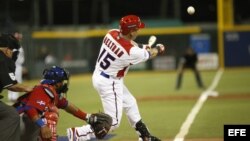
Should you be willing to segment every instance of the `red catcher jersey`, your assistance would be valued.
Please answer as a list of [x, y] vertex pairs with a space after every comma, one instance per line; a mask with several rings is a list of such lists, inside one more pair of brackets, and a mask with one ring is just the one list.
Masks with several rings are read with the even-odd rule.
[[64, 108], [67, 106], [68, 102], [65, 97], [59, 98], [59, 96], [52, 86], [46, 85], [39, 85], [35, 87], [31, 93], [29, 93], [28, 97], [22, 100], [22, 101], [26, 103], [27, 106], [29, 106], [33, 107], [42, 112], [46, 111], [51, 106], [49, 105], [54, 105], [58, 107], [59, 108]]

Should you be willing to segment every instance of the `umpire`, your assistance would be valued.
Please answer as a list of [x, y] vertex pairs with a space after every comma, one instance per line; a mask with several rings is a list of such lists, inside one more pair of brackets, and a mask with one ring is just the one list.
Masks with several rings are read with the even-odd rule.
[[[16, 57], [12, 54], [18, 54], [13, 52], [21, 47], [20, 46], [18, 41], [13, 35], [9, 34], [0, 34], [0, 67], [1, 65], [0, 72], [0, 93], [2, 93], [2, 89], [7, 89], [12, 91], [21, 92], [29, 92], [33, 89], [32, 88], [17, 83], [14, 72], [15, 72], [15, 62], [13, 58], [15, 58]], [[6, 105], [5, 103], [1, 101], [1, 99], [4, 97], [0, 94], [0, 140], [3, 141], [19, 141], [20, 139], [20, 120], [19, 116], [14, 107]]]
[[197, 53], [192, 49], [194, 48], [188, 47], [185, 53], [181, 59], [180, 64], [179, 62], [178, 74], [176, 86], [177, 91], [179, 89], [180, 89], [182, 81], [183, 73], [185, 69], [191, 69], [194, 73], [198, 87], [200, 88], [204, 88], [204, 86], [199, 72], [196, 65], [198, 60]]

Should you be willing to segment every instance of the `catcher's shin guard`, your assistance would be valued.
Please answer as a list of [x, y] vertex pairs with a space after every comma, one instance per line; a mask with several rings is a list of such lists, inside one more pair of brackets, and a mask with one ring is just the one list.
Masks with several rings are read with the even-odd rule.
[[162, 141], [156, 137], [152, 136], [149, 132], [149, 131], [146, 126], [142, 121], [143, 120], [141, 120], [137, 122], [135, 126], [137, 127], [135, 128], [137, 132], [139, 135], [139, 141]]
[[[54, 112], [46, 112], [45, 115], [46, 122], [48, 127], [50, 128], [52, 132], [52, 136], [51, 140], [48, 140], [51, 141], [57, 141], [57, 130], [56, 128], [58, 120], [58, 114]], [[42, 139], [42, 141], [48, 141], [47, 139]]]

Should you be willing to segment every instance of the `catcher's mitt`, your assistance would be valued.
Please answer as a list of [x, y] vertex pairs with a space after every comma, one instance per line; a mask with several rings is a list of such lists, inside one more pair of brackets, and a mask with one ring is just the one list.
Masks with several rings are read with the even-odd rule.
[[112, 118], [107, 114], [100, 112], [99, 113], [95, 113], [91, 114], [87, 121], [91, 126], [92, 130], [93, 130], [96, 137], [96, 138], [100, 139], [104, 138], [109, 131], [112, 124]]

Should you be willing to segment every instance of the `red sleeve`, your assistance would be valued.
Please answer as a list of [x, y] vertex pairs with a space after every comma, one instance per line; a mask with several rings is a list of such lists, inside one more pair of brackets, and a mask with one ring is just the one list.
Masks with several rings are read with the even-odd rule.
[[86, 120], [87, 113], [84, 112], [79, 109], [74, 113], [73, 114], [74, 116], [79, 118], [83, 120]]
[[58, 108], [63, 109], [67, 107], [68, 105], [68, 100], [66, 98], [62, 97], [63, 98], [59, 98], [57, 106]]

